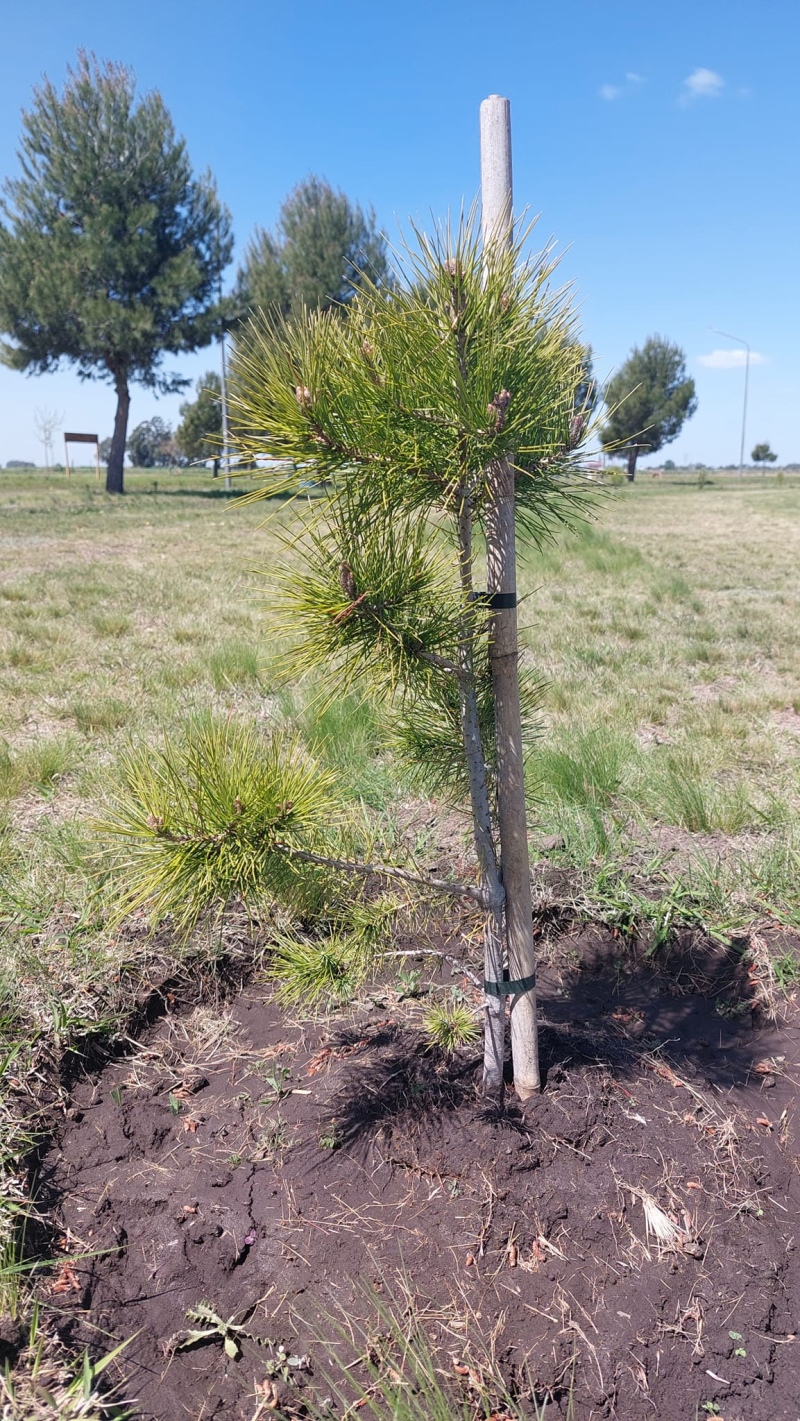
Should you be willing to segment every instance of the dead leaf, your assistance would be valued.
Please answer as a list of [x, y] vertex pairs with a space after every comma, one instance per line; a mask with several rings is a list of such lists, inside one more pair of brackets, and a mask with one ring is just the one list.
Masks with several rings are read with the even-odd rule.
[[262, 1398], [261, 1405], [263, 1409], [270, 1410], [276, 1409], [279, 1403], [280, 1397], [279, 1389], [274, 1379], [270, 1378], [265, 1378], [263, 1382], [255, 1384], [255, 1390], [257, 1395]]

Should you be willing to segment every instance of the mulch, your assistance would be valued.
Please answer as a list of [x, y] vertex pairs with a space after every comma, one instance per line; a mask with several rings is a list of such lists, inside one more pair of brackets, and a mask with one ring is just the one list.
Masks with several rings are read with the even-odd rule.
[[[472, 1049], [447, 1060], [429, 1048], [419, 1027], [419, 1005], [385, 986], [348, 1016], [310, 1025], [290, 1019], [253, 983], [214, 1014], [177, 1000], [130, 1053], [75, 1083], [67, 1116], [41, 1169], [40, 1195], [52, 1218], [58, 1261], [48, 1287], [64, 1339], [100, 1354], [131, 1338], [112, 1372], [139, 1417], [159, 1421], [250, 1421], [268, 1414], [300, 1415], [307, 1396], [325, 1397], [332, 1350], [352, 1362], [379, 1332], [374, 1295], [415, 1316], [431, 1338], [441, 1370], [477, 1404], [492, 1391], [491, 1358], [533, 1416], [533, 1397], [549, 1417], [630, 1421], [715, 1415], [727, 1421], [799, 1421], [800, 1280], [796, 1244], [800, 1199], [796, 1118], [800, 1033], [793, 1016], [778, 1024], [759, 1020], [752, 989], [734, 954], [687, 936], [660, 973], [603, 929], [583, 926], [559, 935], [540, 983], [545, 1091], [524, 1116], [511, 1090], [502, 1113], [480, 1098], [480, 1056]], [[183, 1348], [198, 1303], [242, 1327], [228, 1356], [220, 1336]], [[354, 1400], [369, 1381], [353, 1368]]]

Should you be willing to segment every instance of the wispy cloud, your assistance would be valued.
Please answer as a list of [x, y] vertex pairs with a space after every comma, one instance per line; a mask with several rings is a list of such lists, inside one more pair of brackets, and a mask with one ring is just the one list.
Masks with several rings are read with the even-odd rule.
[[715, 98], [720, 96], [725, 86], [725, 82], [721, 75], [710, 69], [703, 67], [698, 67], [684, 80], [681, 95], [681, 101], [685, 104], [691, 102], [696, 99], [706, 97]]
[[633, 71], [628, 71], [625, 75], [625, 82], [617, 84], [605, 83], [598, 90], [599, 96], [606, 101], [613, 101], [625, 95], [645, 82], [644, 77]]
[[[697, 356], [697, 363], [706, 368], [724, 370], [744, 368], [747, 356], [746, 351], [740, 348], [731, 349], [716, 349], [709, 353]], [[749, 365], [763, 365], [767, 363], [765, 356], [755, 351], [750, 351]]]

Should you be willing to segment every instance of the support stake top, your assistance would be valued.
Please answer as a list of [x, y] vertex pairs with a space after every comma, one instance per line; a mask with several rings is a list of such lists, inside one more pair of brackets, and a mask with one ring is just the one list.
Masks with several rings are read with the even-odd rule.
[[496, 243], [510, 246], [512, 238], [513, 208], [510, 101], [498, 95], [491, 95], [482, 101], [480, 107], [480, 130], [482, 225], [484, 248]]

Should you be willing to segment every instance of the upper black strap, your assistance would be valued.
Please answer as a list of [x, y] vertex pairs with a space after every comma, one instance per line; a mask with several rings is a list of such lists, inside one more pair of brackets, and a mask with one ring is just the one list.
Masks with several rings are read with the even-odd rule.
[[515, 593], [478, 591], [471, 594], [470, 600], [479, 601], [488, 608], [495, 611], [512, 609], [517, 606], [517, 597]]

